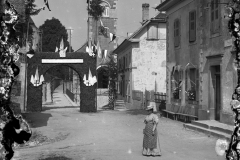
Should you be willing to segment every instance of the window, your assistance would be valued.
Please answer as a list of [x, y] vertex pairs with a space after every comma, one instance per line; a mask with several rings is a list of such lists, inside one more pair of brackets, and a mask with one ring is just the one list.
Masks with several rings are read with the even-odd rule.
[[109, 12], [110, 8], [107, 6], [105, 6], [105, 9], [102, 16], [105, 17], [109, 17]]
[[102, 17], [109, 17], [110, 7], [108, 3], [106, 2], [104, 2], [100, 5], [104, 6], [105, 9], [102, 15]]
[[189, 42], [194, 42], [196, 39], [196, 11], [194, 10], [195, 11], [191, 11], [189, 14]]
[[147, 35], [148, 39], [158, 39], [158, 24], [152, 24], [148, 26], [148, 30]]
[[172, 95], [173, 99], [180, 99], [181, 86], [180, 75], [179, 71], [175, 70], [174, 72], [173, 70], [173, 73], [171, 77], [171, 83], [172, 85], [171, 84]]
[[180, 20], [178, 19], [177, 18], [174, 22], [174, 46], [177, 47], [180, 45]]
[[185, 85], [186, 89], [186, 100], [195, 101], [197, 100], [198, 93], [197, 95], [198, 87], [198, 70], [195, 68], [191, 68], [187, 70], [186, 71], [186, 81]]
[[211, 0], [211, 33], [215, 33], [219, 32], [220, 27], [220, 23], [219, 10], [219, 0]]

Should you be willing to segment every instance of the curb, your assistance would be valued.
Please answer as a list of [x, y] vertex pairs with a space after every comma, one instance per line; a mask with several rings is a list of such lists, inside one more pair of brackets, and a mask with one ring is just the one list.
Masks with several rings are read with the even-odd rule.
[[206, 134], [209, 137], [222, 138], [227, 140], [230, 141], [231, 135], [232, 134], [229, 134], [222, 132], [214, 130], [208, 129], [203, 127], [197, 126], [190, 124], [183, 124], [183, 127], [188, 130], [194, 131]]

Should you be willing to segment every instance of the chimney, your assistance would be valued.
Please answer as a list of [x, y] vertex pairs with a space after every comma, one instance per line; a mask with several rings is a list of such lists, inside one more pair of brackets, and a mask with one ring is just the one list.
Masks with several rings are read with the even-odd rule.
[[144, 3], [143, 5], [142, 3], [142, 20], [144, 23], [144, 21], [149, 19], [149, 4], [148, 3]]

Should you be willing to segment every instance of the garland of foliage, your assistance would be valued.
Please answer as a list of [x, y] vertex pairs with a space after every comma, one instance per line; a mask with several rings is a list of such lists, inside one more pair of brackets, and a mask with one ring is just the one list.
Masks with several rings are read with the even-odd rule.
[[227, 150], [226, 151], [226, 159], [229, 160], [239, 160], [240, 158], [240, 147], [239, 149], [240, 143], [240, 137], [239, 133], [240, 129], [240, 121], [239, 117], [240, 111], [240, 0], [232, 0], [232, 1], [228, 6], [228, 8], [230, 12], [228, 16], [229, 17], [228, 28], [231, 36], [233, 40], [233, 44], [234, 50], [236, 53], [235, 63], [235, 67], [237, 71], [238, 79], [238, 84], [232, 96], [231, 107], [231, 108], [235, 115], [235, 125], [233, 133], [231, 137], [229, 145]]
[[[17, 25], [19, 19], [19, 15], [13, 5], [6, 1], [4, 5], [4, 12], [0, 14], [0, 73], [0, 107], [3, 113], [1, 117], [0, 129], [2, 133], [1, 144], [5, 151], [4, 156], [4, 160], [9, 160], [13, 157], [14, 153], [12, 146], [14, 142], [19, 143], [17, 144], [22, 144], [29, 140], [32, 134], [32, 132], [27, 123], [20, 115], [15, 115], [10, 106], [11, 103], [10, 98], [12, 86], [14, 81], [14, 77], [18, 75], [20, 71], [19, 67], [14, 63], [19, 59], [18, 51], [19, 47], [18, 42], [17, 32], [15, 29], [15, 25]], [[24, 122], [26, 127], [23, 131], [21, 127]]]
[[117, 94], [116, 86], [117, 74], [117, 64], [114, 60], [114, 58], [111, 54], [110, 57], [110, 62], [108, 64], [109, 80], [109, 107], [110, 109], [114, 109], [114, 106]]

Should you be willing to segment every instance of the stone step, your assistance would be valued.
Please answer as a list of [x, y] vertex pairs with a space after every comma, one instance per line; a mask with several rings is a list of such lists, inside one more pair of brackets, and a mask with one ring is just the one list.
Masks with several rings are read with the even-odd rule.
[[231, 127], [227, 127], [230, 126], [225, 124], [219, 123], [219, 124], [214, 126], [212, 123], [212, 125], [208, 124], [203, 123], [205, 122], [197, 121], [192, 121], [191, 123], [194, 125], [206, 128], [207, 129], [213, 130], [221, 132], [228, 134], [232, 134], [233, 130], [233, 126]]
[[203, 133], [209, 136], [209, 137], [212, 136], [218, 138], [226, 139], [226, 140], [230, 141], [231, 135], [232, 134], [228, 134], [220, 131], [213, 130], [203, 127], [202, 127], [198, 125], [190, 124], [183, 124], [184, 128], [195, 131]]

